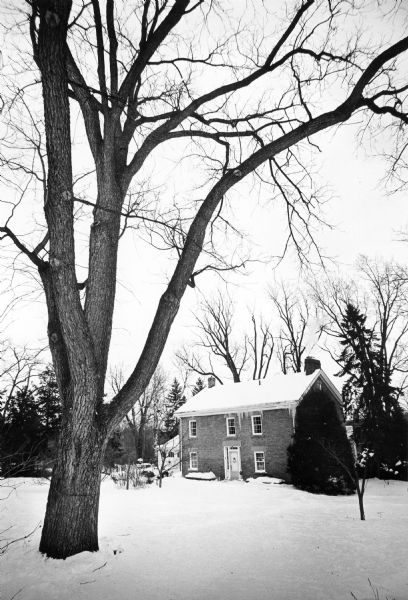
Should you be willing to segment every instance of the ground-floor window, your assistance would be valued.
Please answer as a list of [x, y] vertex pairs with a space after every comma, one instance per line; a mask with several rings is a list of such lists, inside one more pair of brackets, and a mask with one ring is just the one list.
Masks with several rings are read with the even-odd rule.
[[193, 470], [198, 470], [198, 453], [194, 451], [195, 452], [190, 452], [190, 469]]
[[264, 452], [260, 451], [258, 451], [254, 453], [255, 467], [255, 472], [265, 472], [265, 457]]

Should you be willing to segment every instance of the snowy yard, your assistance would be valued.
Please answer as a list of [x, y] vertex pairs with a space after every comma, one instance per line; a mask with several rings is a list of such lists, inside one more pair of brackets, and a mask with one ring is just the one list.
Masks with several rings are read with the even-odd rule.
[[[370, 582], [381, 600], [408, 600], [408, 483], [370, 481], [366, 495], [366, 522], [359, 521], [357, 498], [317, 496], [296, 490], [290, 486], [259, 483], [190, 481], [179, 478], [168, 478], [161, 489], [154, 485], [143, 489], [128, 491], [116, 488], [109, 480], [102, 484], [100, 519], [100, 553], [86, 553], [61, 561], [45, 559], [38, 552], [39, 528], [29, 539], [12, 544], [0, 560], [0, 600], [74, 600], [78, 599], [95, 600], [213, 600], [330, 600], [351, 599], [353, 593], [358, 600], [372, 600], [376, 597]], [[43, 519], [48, 485], [25, 479], [8, 499], [0, 503], [0, 532], [12, 524], [12, 529], [0, 537], [14, 539], [32, 531]]]

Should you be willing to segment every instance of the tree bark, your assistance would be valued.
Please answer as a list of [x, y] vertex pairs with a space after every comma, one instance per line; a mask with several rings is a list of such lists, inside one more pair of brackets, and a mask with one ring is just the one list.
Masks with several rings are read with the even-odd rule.
[[54, 469], [47, 503], [46, 514], [40, 545], [40, 551], [53, 558], [64, 559], [72, 555], [85, 551], [98, 551], [98, 515], [102, 462], [106, 444], [94, 431], [85, 428], [76, 434], [72, 432], [70, 436], [64, 435], [59, 442], [58, 455]]
[[107, 435], [99, 414], [103, 399], [103, 386], [104, 374], [98, 366], [99, 360], [94, 348], [94, 338], [86, 320], [79, 294], [75, 269], [70, 120], [66, 66], [66, 37], [71, 4], [70, 0], [47, 0], [32, 6], [40, 16], [37, 59], [41, 69], [48, 163], [47, 194], [45, 211], [50, 237], [49, 264], [40, 269], [45, 291], [49, 317], [48, 332], [63, 408], [63, 417], [57, 457], [50, 489], [40, 547], [40, 551], [54, 558], [64, 558], [86, 550], [93, 551], [98, 550], [97, 527], [101, 466]]

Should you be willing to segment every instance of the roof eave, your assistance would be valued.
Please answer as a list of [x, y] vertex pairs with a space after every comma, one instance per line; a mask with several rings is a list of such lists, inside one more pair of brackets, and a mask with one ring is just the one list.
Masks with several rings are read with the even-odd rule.
[[294, 408], [298, 404], [298, 400], [290, 400], [292, 401], [287, 401], [271, 403], [264, 403], [248, 405], [244, 405], [231, 407], [221, 407], [214, 409], [202, 409], [195, 411], [178, 412], [174, 415], [179, 418], [198, 416], [206, 416], [222, 414], [253, 412], [263, 410], [273, 410]]

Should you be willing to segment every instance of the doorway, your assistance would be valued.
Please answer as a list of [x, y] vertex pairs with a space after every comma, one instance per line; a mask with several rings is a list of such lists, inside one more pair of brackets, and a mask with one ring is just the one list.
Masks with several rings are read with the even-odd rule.
[[225, 478], [231, 480], [236, 480], [240, 479], [241, 463], [240, 448], [237, 446], [225, 446], [224, 449], [225, 473]]

